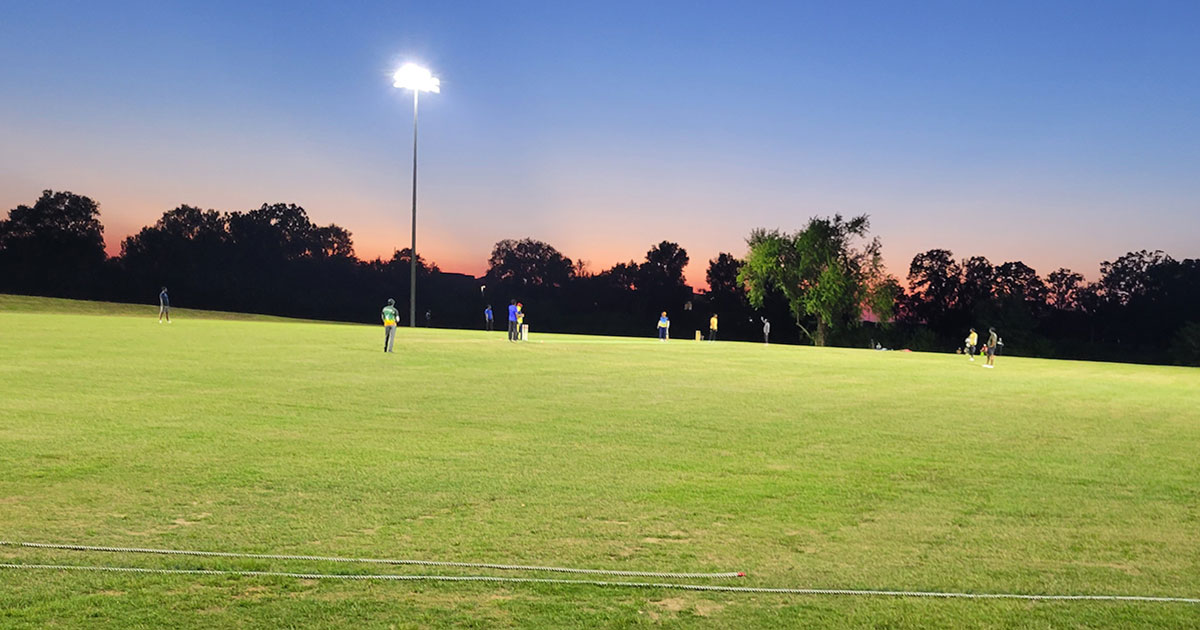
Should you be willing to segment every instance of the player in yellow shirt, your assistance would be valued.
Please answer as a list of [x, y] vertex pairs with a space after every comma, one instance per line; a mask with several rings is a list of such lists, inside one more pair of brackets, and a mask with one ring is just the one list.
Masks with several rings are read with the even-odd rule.
[[974, 356], [976, 352], [976, 348], [978, 341], [978, 335], [974, 328], [970, 328], [969, 334], [965, 340], [965, 346], [964, 351], [968, 356], [970, 361], [974, 361]]
[[717, 333], [718, 327], [718, 316], [714, 313], [710, 319], [709, 337], [708, 341], [713, 342], [716, 340]]

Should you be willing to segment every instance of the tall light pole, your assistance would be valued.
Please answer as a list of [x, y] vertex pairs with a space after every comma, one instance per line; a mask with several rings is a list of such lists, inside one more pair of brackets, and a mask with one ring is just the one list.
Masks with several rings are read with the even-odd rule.
[[410, 256], [410, 327], [416, 327], [416, 267], [417, 263], [416, 240], [417, 178], [417, 122], [419, 93], [423, 91], [440, 93], [440, 80], [432, 76], [429, 70], [412, 63], [406, 63], [393, 74], [394, 88], [409, 89], [413, 91], [414, 114], [413, 123], [413, 171], [412, 194], [412, 242]]

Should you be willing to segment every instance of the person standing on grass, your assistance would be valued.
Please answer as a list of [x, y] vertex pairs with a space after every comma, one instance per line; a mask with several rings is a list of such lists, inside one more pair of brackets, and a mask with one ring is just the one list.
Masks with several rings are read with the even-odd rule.
[[658, 322], [657, 329], [659, 340], [663, 342], [667, 341], [669, 337], [669, 331], [670, 321], [667, 316], [667, 312], [663, 311]]
[[512, 299], [508, 308], [508, 339], [511, 343], [517, 340], [518, 331], [517, 327], [518, 315], [518, 307], [515, 299]]
[[394, 306], [395, 302], [393, 298], [388, 298], [386, 306], [382, 309], [381, 316], [382, 321], [385, 328], [385, 338], [384, 353], [393, 353], [393, 347], [396, 330], [399, 319], [399, 314], [397, 310]]
[[718, 327], [718, 316], [714, 313], [710, 319], [709, 337], [708, 341], [713, 342], [716, 340], [717, 333]]
[[523, 330], [525, 314], [522, 303], [518, 302], [517, 305], [517, 341], [523, 341]]
[[974, 328], [970, 328], [969, 334], [966, 338], [964, 351], [969, 357], [969, 361], [974, 361], [974, 357], [976, 353], [976, 347], [978, 343], [978, 335]]
[[165, 316], [167, 323], [171, 322], [169, 313], [170, 307], [167, 289], [164, 285], [161, 290], [159, 297], [160, 301], [160, 306], [159, 323], [162, 323]]
[[769, 337], [771, 326], [769, 320], [765, 316], [760, 318], [763, 323], [763, 328], [762, 330], [764, 338], [764, 344], [769, 344]]
[[998, 337], [994, 327], [989, 327], [989, 335], [986, 347], [986, 352], [987, 356], [985, 365], [982, 367], [990, 368], [994, 368], [994, 358], [998, 341]]
[[485, 319], [485, 328], [488, 332], [493, 330], [493, 312], [490, 304], [486, 306], [484, 313]]

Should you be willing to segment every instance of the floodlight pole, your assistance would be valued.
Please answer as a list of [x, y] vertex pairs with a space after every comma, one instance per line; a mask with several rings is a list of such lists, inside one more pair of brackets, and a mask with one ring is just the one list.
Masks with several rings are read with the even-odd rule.
[[410, 327], [416, 327], [416, 283], [417, 251], [416, 246], [417, 180], [418, 107], [419, 92], [423, 90], [438, 93], [440, 81], [431, 74], [428, 69], [409, 63], [399, 68], [393, 76], [393, 87], [413, 90], [413, 168], [412, 191], [412, 244], [410, 250]]
[[410, 327], [416, 327], [416, 277], [417, 255], [416, 251], [417, 185], [417, 130], [419, 89], [414, 89], [413, 148], [412, 208], [412, 241], [410, 255]]

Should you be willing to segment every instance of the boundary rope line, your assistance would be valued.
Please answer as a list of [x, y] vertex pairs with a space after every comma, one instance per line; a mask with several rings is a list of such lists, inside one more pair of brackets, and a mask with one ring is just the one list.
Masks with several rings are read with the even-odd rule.
[[955, 599], [993, 599], [1059, 601], [1116, 601], [1200, 604], [1200, 598], [1120, 595], [1077, 595], [945, 592], [880, 590], [794, 588], [751, 587], [643, 582], [617, 582], [552, 578], [530, 578], [487, 576], [403, 575], [367, 575], [197, 569], [162, 569], [98, 566], [0, 563], [0, 568], [39, 570], [63, 570], [172, 575], [238, 576], [249, 577], [277, 577], [301, 579], [325, 579], [381, 581], [479, 582], [502, 583], [571, 585], [628, 588], [658, 588], [690, 591], [779, 594], [908, 597]]
[[225, 552], [96, 546], [6, 541], [0, 539], [0, 546], [79, 551], [118, 553], [133, 553], [254, 559], [315, 561], [349, 563], [359, 563], [488, 569], [516, 571], [533, 571], [622, 576], [627, 577], [677, 578], [736, 578], [745, 576], [744, 572], [694, 573], [673, 573], [539, 566], [400, 559], [386, 559], [270, 554], [256, 554]]

